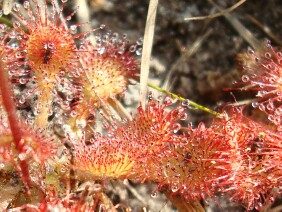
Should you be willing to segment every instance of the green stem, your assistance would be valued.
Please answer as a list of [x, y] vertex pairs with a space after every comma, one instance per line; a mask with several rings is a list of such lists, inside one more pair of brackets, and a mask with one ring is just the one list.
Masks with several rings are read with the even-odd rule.
[[[198, 104], [197, 103], [190, 100], [188, 100], [188, 104], [196, 109], [198, 109], [214, 115], [216, 116], [220, 116], [221, 114], [208, 108]], [[177, 99], [181, 101], [182, 102], [187, 101], [187, 99], [184, 98], [168, 91], [161, 88], [157, 86], [150, 83], [148, 83], [148, 86], [154, 89], [171, 96], [172, 97]]]
[[13, 28], [13, 22], [8, 19], [5, 17], [0, 17], [0, 22], [3, 23], [4, 23], [8, 26], [12, 28]]
[[[13, 136], [13, 141], [15, 145], [15, 147], [19, 154], [24, 152], [24, 131], [23, 127], [16, 113], [16, 108], [13, 97], [12, 86], [8, 78], [8, 74], [7, 70], [4, 69], [4, 65], [3, 62], [0, 62], [0, 92], [2, 96], [2, 103], [7, 113], [7, 117], [9, 122], [10, 127], [12, 136]], [[29, 190], [31, 183], [30, 177], [29, 174], [29, 166], [27, 162], [24, 158], [22, 159], [19, 158], [18, 160], [23, 180], [27, 189], [27, 193], [29, 194]], [[4, 57], [3, 56], [3, 53], [1, 51], [0, 58]]]
[[[0, 18], [0, 23], [3, 23], [7, 25], [8, 27], [13, 28], [13, 22], [4, 16], [3, 16], [1, 17]], [[28, 34], [29, 34], [29, 33], [26, 27], [22, 26], [21, 25], [21, 29]]]

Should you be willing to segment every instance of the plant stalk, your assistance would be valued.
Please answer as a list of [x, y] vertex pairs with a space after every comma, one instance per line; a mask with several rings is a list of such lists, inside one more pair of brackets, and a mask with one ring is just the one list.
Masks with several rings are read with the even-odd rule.
[[[148, 83], [148, 86], [152, 88], [165, 94], [170, 95], [170, 96], [179, 100], [182, 102], [183, 102], [188, 100], [184, 98], [168, 91], [161, 88], [157, 86], [150, 83]], [[190, 106], [191, 106], [195, 108], [196, 109], [198, 109], [206, 112], [216, 116], [220, 116], [221, 114], [208, 108], [196, 103], [196, 102], [189, 100], [188, 99], [189, 105]]]
[[[16, 108], [13, 99], [12, 87], [9, 81], [7, 72], [4, 68], [3, 66], [4, 66], [2, 62], [0, 62], [0, 89], [2, 97], [2, 102], [7, 113], [7, 115], [11, 131], [13, 137], [13, 141], [15, 145], [15, 147], [19, 154], [23, 153], [24, 151], [24, 138], [21, 124], [20, 123], [16, 113]], [[19, 164], [21, 171], [23, 181], [25, 184], [27, 191], [28, 192], [29, 192], [30, 184], [30, 178], [29, 174], [28, 165], [25, 159], [23, 158], [24, 159], [19, 159]]]

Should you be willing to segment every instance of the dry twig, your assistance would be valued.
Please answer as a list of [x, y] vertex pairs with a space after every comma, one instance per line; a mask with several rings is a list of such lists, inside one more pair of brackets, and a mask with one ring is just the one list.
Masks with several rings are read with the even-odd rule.
[[147, 92], [147, 85], [148, 81], [149, 71], [150, 60], [153, 42], [154, 33], [155, 25], [155, 21], [158, 3], [158, 0], [151, 0], [149, 6], [145, 30], [143, 46], [141, 63], [140, 80], [140, 96], [142, 107], [145, 108], [145, 104]]

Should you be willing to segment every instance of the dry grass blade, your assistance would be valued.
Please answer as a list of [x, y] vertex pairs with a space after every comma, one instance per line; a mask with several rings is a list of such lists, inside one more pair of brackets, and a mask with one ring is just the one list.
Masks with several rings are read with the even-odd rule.
[[59, 14], [61, 15], [59, 17], [66, 30], [68, 30], [68, 27], [64, 19], [63, 15], [60, 10], [62, 10], [60, 8], [60, 4], [58, 0], [54, 0], [55, 9], [58, 15]]
[[[76, 4], [79, 8], [76, 14], [76, 16], [80, 23], [90, 23], [91, 18], [90, 9], [88, 5], [86, 0], [77, 0], [76, 3]], [[91, 24], [84, 24], [80, 26], [82, 32], [91, 32], [92, 30]], [[89, 34], [89, 38], [93, 45], [97, 44], [96, 43], [96, 41], [93, 35], [94, 34]]]
[[132, 118], [131, 116], [119, 101], [115, 98], [110, 98], [109, 97], [108, 102], [111, 106], [119, 115], [122, 119], [124, 119], [131, 120]]
[[168, 90], [169, 84], [171, 80], [172, 75], [173, 73], [178, 67], [185, 59], [186, 58], [188, 58], [195, 54], [197, 51], [201, 46], [204, 40], [211, 34], [212, 30], [210, 29], [203, 35], [199, 37], [187, 51], [183, 53], [181, 57], [173, 64], [169, 72], [168, 73], [164, 82], [163, 89]]
[[263, 24], [258, 20], [251, 15], [248, 15], [247, 13], [246, 17], [253, 23], [257, 26], [270, 38], [277, 44], [281, 46], [282, 46], [282, 40], [277, 35], [273, 34], [269, 26]]
[[241, 5], [248, 0], [241, 0], [235, 4], [227, 9], [223, 10], [218, 13], [206, 16], [200, 16], [196, 17], [184, 18], [185, 21], [198, 20], [203, 20], [210, 19], [225, 15], [225, 14], [229, 13]]
[[269, 209], [270, 206], [269, 206], [262, 212], [268, 212], [266, 211], [271, 212], [281, 212], [282, 210], [282, 205], [278, 205], [280, 206], [277, 206], [273, 208]]
[[178, 212], [203, 212], [205, 211], [202, 205], [201, 205], [199, 200], [190, 201], [189, 203], [183, 201], [179, 195], [172, 195], [171, 191], [164, 190], [163, 192], [176, 208], [177, 208]]
[[[260, 49], [262, 47], [262, 43], [256, 39], [254, 35], [242, 24], [241, 23], [235, 16], [226, 13], [224, 16], [230, 23], [234, 28], [250, 46], [256, 50]], [[208, 1], [213, 5], [219, 10], [221, 10], [221, 8], [211, 0]]]
[[150, 60], [152, 48], [154, 33], [155, 25], [155, 21], [158, 3], [158, 0], [151, 0], [149, 6], [145, 30], [143, 46], [141, 63], [140, 82], [140, 97], [141, 103], [143, 108], [145, 108], [145, 103], [147, 92], [147, 85], [149, 73]]
[[125, 185], [130, 192], [145, 206], [147, 205], [146, 198], [145, 200], [144, 196], [140, 195], [136, 188], [130, 185], [131, 184], [127, 184]]
[[4, 0], [3, 3], [3, 11], [4, 15], [8, 15], [12, 10], [13, 2], [13, 0]]

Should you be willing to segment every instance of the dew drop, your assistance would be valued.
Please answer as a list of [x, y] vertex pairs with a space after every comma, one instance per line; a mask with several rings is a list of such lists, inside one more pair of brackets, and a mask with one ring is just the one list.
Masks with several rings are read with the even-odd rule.
[[20, 78], [19, 81], [20, 84], [26, 84], [27, 83], [27, 79], [25, 78]]
[[27, 154], [22, 153], [21, 152], [18, 156], [21, 161], [23, 161], [25, 159], [26, 155]]
[[157, 196], [157, 192], [152, 192], [151, 195], [152, 198], [156, 198]]
[[3, 169], [4, 168], [4, 164], [2, 163], [0, 163], [0, 169]]
[[31, 6], [30, 5], [29, 1], [25, 1], [23, 4], [24, 8], [27, 9]]
[[265, 106], [263, 104], [259, 104], [259, 108], [261, 111], [265, 111]]
[[101, 24], [99, 28], [102, 29], [103, 29], [107, 26], [105, 24]]
[[18, 3], [14, 3], [13, 8], [13, 9], [15, 12], [19, 12], [20, 5]]
[[274, 120], [274, 116], [272, 115], [268, 115], [268, 119], [273, 122]]
[[256, 206], [255, 204], [255, 209], [259, 211], [260, 210], [262, 209], [263, 205], [261, 202], [258, 202]]
[[102, 36], [102, 41], [105, 43], [107, 43], [109, 39], [109, 35], [107, 34], [106, 34]]
[[272, 204], [274, 203], [275, 199], [275, 197], [271, 196], [269, 198], [269, 203]]
[[20, 27], [20, 23], [18, 21], [14, 21], [13, 25], [14, 29], [15, 27], [16, 29]]
[[265, 45], [267, 48], [271, 48], [271, 41], [267, 39], [266, 38]]
[[266, 91], [258, 91], [257, 96], [258, 97], [263, 97], [266, 93]]
[[48, 48], [53, 49], [55, 45], [53, 42], [48, 42], [47, 45]]
[[277, 131], [282, 132], [282, 126], [280, 125], [278, 125], [277, 130]]
[[76, 117], [78, 115], [76, 111], [75, 112], [74, 110], [70, 112], [70, 116], [72, 117]]
[[152, 101], [153, 99], [153, 93], [150, 91], [148, 95], [148, 101]]
[[267, 80], [272, 84], [276, 83], [275, 82], [275, 78], [273, 77], [271, 77]]
[[139, 56], [142, 54], [142, 48], [141, 47], [136, 50], [136, 55]]
[[181, 125], [178, 123], [174, 125], [173, 128], [173, 132], [176, 133], [181, 129]]
[[23, 51], [19, 51], [21, 52], [17, 52], [15, 56], [17, 57], [15, 58], [23, 58], [25, 56], [25, 52]]
[[266, 52], [265, 55], [266, 58], [269, 59], [271, 58], [271, 53], [270, 52]]
[[33, 110], [34, 117], [35, 116], [37, 116], [39, 114], [40, 110], [38, 107], [39, 106], [35, 106]]
[[61, 77], [65, 76], [65, 71], [64, 70], [60, 70], [59, 73], [59, 74]]
[[115, 33], [112, 34], [112, 39], [116, 40], [119, 36], [119, 34], [115, 32]]
[[282, 115], [282, 108], [280, 107], [276, 109], [275, 112], [276, 115]]
[[171, 187], [171, 191], [174, 193], [178, 191], [179, 189], [180, 188], [176, 185], [174, 185]]
[[274, 119], [274, 121], [273, 122], [277, 125], [279, 125], [281, 121], [280, 117], [275, 116]]
[[15, 72], [14, 70], [9, 70], [8, 73], [9, 76], [13, 76]]
[[259, 57], [255, 57], [255, 62], [258, 62], [256, 63], [260, 62], [260, 58]]
[[267, 109], [271, 111], [274, 109], [274, 104], [271, 102], [269, 102], [266, 106]]
[[11, 31], [9, 34], [9, 36], [11, 39], [16, 38], [16, 32], [15, 31]]
[[116, 52], [119, 54], [123, 54], [125, 52], [125, 48], [121, 48]]
[[267, 67], [266, 68], [270, 70], [275, 70], [275, 69], [273, 65], [274, 64], [269, 64], [265, 66]]
[[87, 48], [83, 45], [80, 45], [79, 48], [79, 50], [85, 50]]
[[35, 121], [33, 120], [35, 119], [27, 119], [26, 122], [28, 125], [33, 125]]
[[7, 28], [7, 25], [5, 24], [0, 24], [0, 28], [1, 32], [5, 32]]
[[182, 102], [182, 106], [187, 107], [189, 107], [190, 104], [188, 99], [187, 99]]
[[130, 52], [135, 52], [136, 50], [136, 45], [131, 45], [129, 49]]
[[243, 83], [244, 82], [248, 82], [249, 80], [249, 76], [247, 75], [243, 75], [242, 78]]
[[35, 75], [33, 77], [32, 75], [31, 81], [35, 83], [36, 83], [38, 79], [37, 78]]
[[68, 94], [66, 98], [67, 100], [68, 101], [72, 101], [73, 97], [71, 94], [69, 96]]
[[171, 97], [167, 96], [164, 101], [164, 104], [167, 106], [171, 105], [173, 103], [173, 99]]
[[248, 53], [251, 55], [255, 54], [254, 53], [254, 50], [249, 47], [248, 49]]
[[254, 198], [255, 200], [259, 200], [260, 199], [260, 195], [255, 195]]
[[72, 25], [71, 27], [70, 25], [70, 30], [71, 34], [73, 34], [77, 33], [77, 26], [76, 25]]
[[127, 37], [127, 34], [124, 33], [122, 37], [124, 39], [128, 38]]
[[142, 45], [143, 43], [143, 38], [139, 38], [136, 43], [138, 45]]
[[128, 179], [124, 179], [123, 182], [124, 185], [129, 185], [129, 183]]
[[200, 124], [199, 122], [198, 128], [199, 130], [204, 131], [206, 130], [205, 124], [202, 122]]
[[260, 105], [259, 104], [258, 102], [252, 102], [252, 104], [251, 104], [253, 108], [256, 108]]
[[180, 120], [186, 120], [188, 116], [187, 113], [183, 113], [180, 117]]
[[53, 114], [53, 109], [51, 108], [49, 108], [47, 112], [47, 115], [50, 116]]
[[187, 160], [191, 160], [192, 159], [192, 155], [189, 151], [187, 154], [186, 152], [185, 159]]
[[25, 98], [23, 97], [19, 99], [19, 103], [22, 104], [26, 103], [25, 102]]
[[105, 53], [106, 52], [106, 48], [104, 47], [99, 48], [97, 49], [99, 54], [101, 55]]
[[80, 77], [80, 73], [78, 72], [74, 72], [73, 75], [73, 77], [78, 78]]

